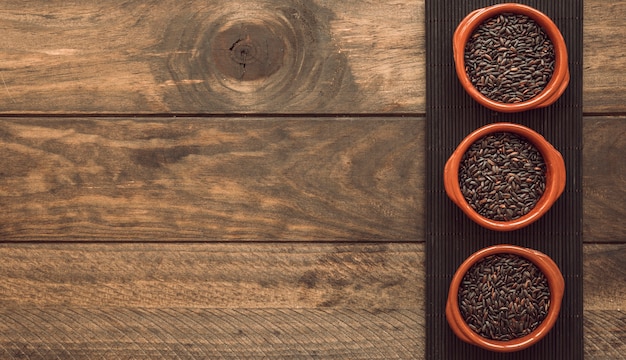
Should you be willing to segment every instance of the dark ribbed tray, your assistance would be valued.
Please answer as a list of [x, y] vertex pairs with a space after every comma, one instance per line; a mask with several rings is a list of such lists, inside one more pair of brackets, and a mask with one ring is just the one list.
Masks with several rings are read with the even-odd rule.
[[[562, 1], [518, 1], [540, 10], [550, 17], [561, 30], [567, 44], [571, 78], [569, 87], [558, 101], [547, 108], [514, 114], [496, 113], [479, 105], [466, 94], [456, 77], [452, 52], [452, 35], [458, 24], [470, 11], [498, 3], [493, 1], [465, 0], [426, 0], [427, 96], [427, 185], [426, 252], [427, 296], [426, 311], [427, 359], [583, 359], [582, 226], [581, 162], [582, 144], [582, 0]], [[444, 312], [449, 283], [455, 271], [465, 258], [478, 249], [505, 242], [538, 250], [550, 256], [558, 265], [565, 278], [566, 286], [561, 312], [555, 327], [540, 343], [520, 352], [501, 354], [489, 352], [463, 342], [456, 337], [447, 324]], [[485, 124], [503, 121], [520, 123], [540, 133], [563, 154], [567, 170], [567, 185], [564, 193], [547, 214], [534, 224], [514, 232], [496, 232], [484, 229], [469, 220], [446, 196], [443, 184], [443, 168], [446, 161], [458, 144], [466, 135]]]

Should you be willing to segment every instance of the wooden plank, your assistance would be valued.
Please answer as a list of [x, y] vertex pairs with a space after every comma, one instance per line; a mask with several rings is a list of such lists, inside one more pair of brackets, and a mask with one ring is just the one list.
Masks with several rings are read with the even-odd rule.
[[61, 308], [0, 308], [0, 355], [4, 358], [62, 358], [85, 359], [99, 358], [166, 359], [237, 359], [298, 358], [353, 359], [423, 359], [423, 316], [418, 312], [407, 310], [387, 310], [383, 311], [340, 309], [160, 309], [97, 308], [92, 309], [59, 307]]
[[[0, 356], [8, 359], [27, 358], [32, 359], [55, 358], [89, 359], [96, 358], [122, 358], [143, 359], [166, 358], [197, 359], [286, 358], [361, 359], [424, 359], [424, 319], [422, 313], [412, 310], [386, 310], [380, 311], [341, 309], [186, 309], [178, 308], [166, 309], [98, 308], [92, 309], [59, 307], [55, 308], [0, 308]], [[622, 311], [596, 311], [585, 312], [584, 325], [585, 333], [585, 359], [624, 359], [626, 331], [626, 314]]]
[[[311, 357], [334, 358], [423, 358], [425, 341], [424, 294], [424, 245], [414, 243], [366, 244], [154, 244], [1, 244], [0, 252], [0, 356], [4, 358], [90, 358], [94, 357], [167, 358]], [[622, 285], [626, 279], [626, 244], [586, 244], [585, 248], [585, 354], [594, 358], [620, 359], [625, 350], [626, 294]]]
[[604, 310], [608, 309], [615, 310], [626, 311], [626, 290], [623, 285], [626, 284], [626, 244], [623, 243], [619, 244], [584, 244], [583, 267], [583, 273], [584, 281], [583, 285], [584, 293], [584, 310]]
[[601, 311], [593, 310], [585, 312], [584, 323], [585, 345], [585, 358], [592, 359], [626, 359], [626, 313], [623, 308], [622, 310]]
[[583, 234], [585, 241], [622, 242], [626, 240], [626, 223], [622, 220], [626, 215], [626, 164], [623, 159], [626, 152], [626, 117], [593, 117], [584, 119], [583, 126], [584, 135], [583, 142]]
[[204, 240], [414, 240], [422, 237], [423, 222], [421, 213], [424, 194], [423, 164], [424, 160], [423, 119], [411, 118], [380, 119], [374, 118], [360, 119], [203, 119], [185, 118], [163, 119], [25, 119], [0, 119], [0, 197], [3, 209], [0, 236], [1, 240], [111, 240], [115, 241]]
[[[273, 118], [253, 119], [203, 119], [187, 118], [165, 119], [4, 119], [0, 120], [0, 198], [3, 204], [3, 218], [0, 224], [0, 240], [113, 240], [117, 241], [168, 240], [375, 240], [423, 240], [424, 162], [424, 118], [298, 119]], [[621, 154], [626, 152], [626, 117], [589, 117], [584, 119], [583, 179], [584, 241], [589, 242], [623, 242], [626, 238], [625, 211], [626, 185], [623, 176], [626, 172]]]
[[[424, 243], [330, 244], [309, 243], [303, 244], [257, 243], [155, 244], [31, 244], [0, 244], [0, 290], [0, 303], [4, 306], [140, 307], [231, 308], [306, 308], [330, 307], [423, 309], [424, 275]], [[586, 310], [622, 310], [626, 308], [626, 290], [622, 286], [626, 281], [626, 244], [584, 244], [584, 305]]]
[[626, 65], [626, 61], [622, 55], [626, 44], [626, 29], [623, 25], [623, 20], [626, 15], [626, 0], [589, 0], [584, 2], [584, 21], [583, 80], [583, 111], [591, 113], [626, 113], [626, 104], [623, 100], [623, 95], [626, 90], [626, 75], [623, 70]]
[[[352, 113], [410, 112], [423, 114], [425, 110], [424, 0], [408, 0], [380, 3], [353, 0], [347, 1], [290, 2], [258, 1], [252, 5], [242, 0], [217, 2], [209, 5], [199, 0], [184, 3], [173, 1], [126, 3], [123, 7], [113, 0], [56, 4], [34, 1], [3, 1], [0, 7], [0, 21], [3, 25], [3, 37], [0, 48], [0, 65], [1, 85], [0, 107], [2, 113], [134, 113], [193, 112], [226, 113], [231, 112]], [[584, 112], [626, 112], [626, 105], [622, 100], [626, 82], [622, 53], [626, 40], [622, 23], [626, 13], [626, 0], [590, 0], [584, 2]], [[260, 39], [283, 49], [281, 61], [261, 54], [261, 60], [277, 65], [264, 68], [249, 63], [247, 74], [258, 79], [238, 80], [244, 69], [230, 49], [215, 60], [206, 41], [220, 39], [238, 29], [252, 34], [257, 27]], [[286, 32], [292, 33], [276, 43], [276, 39]], [[302, 61], [302, 67], [293, 67], [297, 59]], [[230, 46], [239, 40], [237, 35]]]
[[52, 244], [0, 244], [0, 303], [1, 307], [22, 306], [48, 307], [53, 306], [89, 307], [127, 307], [158, 308], [163, 307], [208, 308], [326, 308], [330, 307], [423, 309], [423, 245], [414, 243], [369, 244], [267, 243], [146, 244]]
[[65, 2], [52, 5], [42, 0], [20, 1], [11, 0], [0, 4], [0, 22], [3, 32], [0, 48], [0, 108], [2, 113], [233, 113], [341, 113], [424, 112], [424, 31], [423, 0], [405, 0], [372, 4], [361, 1], [280, 1], [268, 0], [251, 2], [242, 0], [216, 1], [137, 1], [121, 4], [113, 0]]

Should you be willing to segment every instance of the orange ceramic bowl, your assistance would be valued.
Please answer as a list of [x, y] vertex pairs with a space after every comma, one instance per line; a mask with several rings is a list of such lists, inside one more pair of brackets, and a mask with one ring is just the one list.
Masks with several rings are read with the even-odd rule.
[[[542, 136], [528, 127], [512, 123], [493, 123], [480, 128], [471, 133], [461, 142], [445, 164], [444, 171], [444, 187], [449, 198], [473, 221], [486, 228], [498, 231], [510, 231], [522, 228], [536, 221], [545, 214], [564, 191], [566, 180], [566, 171], [564, 161], [560, 153]], [[462, 194], [459, 182], [459, 167], [463, 156], [474, 143], [486, 135], [499, 132], [511, 132], [523, 137], [534, 145], [541, 154], [546, 165], [546, 184], [544, 192], [533, 209], [526, 214], [516, 219], [508, 221], [498, 221], [484, 217], [473, 209]]]
[[[457, 270], [452, 279], [446, 304], [446, 318], [453, 332], [462, 340], [487, 350], [499, 352], [509, 352], [518, 351], [529, 347], [541, 340], [553, 327], [559, 314], [565, 286], [564, 279], [556, 263], [548, 256], [538, 251], [511, 245], [496, 245], [476, 252], [466, 259]], [[507, 341], [492, 340], [481, 336], [470, 328], [464, 320], [459, 309], [458, 293], [461, 282], [466, 272], [476, 263], [486, 257], [495, 254], [514, 254], [525, 258], [535, 264], [545, 275], [550, 289], [550, 304], [546, 318], [536, 329], [526, 336]]]
[[[459, 79], [466, 92], [480, 104], [495, 111], [508, 113], [513, 112], [519, 112], [549, 106], [559, 98], [565, 90], [569, 82], [569, 76], [567, 49], [564, 39], [558, 28], [548, 16], [533, 8], [525, 5], [514, 3], [504, 3], [476, 10], [466, 16], [459, 24], [454, 34], [453, 41], [453, 49], [456, 72]], [[502, 13], [514, 13], [528, 16], [541, 26], [552, 42], [555, 50], [555, 67], [552, 77], [544, 89], [536, 96], [526, 101], [510, 104], [492, 100], [481, 93], [473, 86], [465, 68], [464, 56], [466, 43], [477, 27], [485, 21]]]

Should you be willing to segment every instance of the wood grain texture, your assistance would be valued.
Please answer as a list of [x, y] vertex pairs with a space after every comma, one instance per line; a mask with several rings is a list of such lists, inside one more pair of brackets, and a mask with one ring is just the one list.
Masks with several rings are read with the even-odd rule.
[[[0, 305], [0, 357], [5, 358], [118, 358], [283, 358], [287, 357], [358, 358], [423, 358], [425, 345], [424, 290], [424, 245], [411, 243], [367, 244], [122, 244], [1, 244], [0, 249]], [[585, 354], [594, 359], [622, 359], [626, 347], [623, 282], [626, 247], [622, 244], [588, 244], [584, 246], [585, 334]], [[609, 289], [599, 290], [600, 282]]]
[[0, 198], [3, 208], [0, 235], [1, 240], [112, 240], [117, 241], [204, 240], [414, 240], [422, 237], [423, 169], [424, 157], [423, 120], [407, 118], [399, 119], [213, 119], [27, 119], [0, 119]]
[[325, 309], [138, 309], [117, 308], [92, 309], [59, 307], [55, 308], [0, 308], [0, 356], [7, 359], [16, 358], [40, 359], [57, 358], [89, 359], [96, 358], [163, 359], [263, 359], [273, 358], [374, 359], [424, 359], [423, 316], [418, 312], [409, 310]]
[[174, 307], [197, 308], [303, 308], [422, 309], [424, 296], [424, 250], [422, 244], [410, 243], [349, 244], [277, 243], [252, 244], [248, 243], [186, 244], [113, 244], [2, 244], [0, 250], [0, 307], [48, 307], [63, 306], [96, 308], [107, 307], [169, 308]]
[[585, 312], [584, 322], [585, 340], [585, 359], [609, 360], [618, 359], [626, 359], [626, 312], [622, 307], [622, 310], [605, 311], [593, 310]]
[[[424, 319], [422, 313], [411, 310], [395, 310], [375, 311], [360, 309], [156, 309], [102, 308], [95, 309], [59, 307], [55, 308], [0, 308], [0, 357], [8, 359], [89, 359], [98, 358], [151, 359], [157, 358], [178, 359], [265, 359], [269, 358], [338, 359], [424, 359]], [[625, 360], [626, 313], [622, 311], [596, 311], [587, 312], [584, 319], [585, 339], [585, 358], [604, 360]]]
[[584, 119], [583, 124], [584, 137], [583, 142], [583, 236], [586, 241], [611, 242], [626, 242], [626, 224], [623, 220], [626, 216], [626, 163], [623, 158], [626, 153], [626, 117], [593, 117]]
[[623, 284], [626, 284], [626, 244], [621, 243], [619, 244], [585, 244], [583, 256], [583, 268], [584, 310], [605, 310], [605, 309], [626, 311], [626, 289]]
[[[145, 359], [164, 358], [187, 359], [224, 358], [424, 359], [425, 344], [424, 164], [425, 60], [424, 0], [371, 1], [363, 0], [155, 1], [77, 1], [9, 0], [0, 2], [0, 188], [0, 359]], [[624, 117], [585, 117], [583, 162], [585, 355], [592, 359], [626, 359], [626, 245], [624, 164], [626, 121]], [[584, 2], [584, 112], [598, 114], [626, 113], [623, 97], [626, 0], [589, 0]], [[133, 117], [140, 114], [212, 114], [223, 117]], [[317, 114], [354, 114], [362, 117], [313, 117]], [[118, 113], [119, 118], [97, 116]]]
[[624, 113], [626, 109], [623, 95], [626, 90], [626, 75], [623, 70], [626, 64], [623, 54], [623, 50], [626, 46], [626, 29], [623, 25], [623, 20], [626, 15], [626, 0], [593, 0], [584, 2], [583, 73], [583, 108], [584, 112], [601, 113]]
[[[0, 303], [4, 306], [140, 307], [147, 308], [169, 307], [204, 308], [307, 308], [330, 307], [423, 309], [425, 272], [423, 243], [340, 244], [293, 243], [289, 244], [272, 243], [140, 244], [31, 244], [0, 244]], [[626, 291], [622, 286], [626, 280], [626, 244], [584, 244], [584, 310], [626, 310]]]
[[[423, 114], [425, 110], [424, 0], [406, 0], [381, 3], [355, 0], [340, 2], [321, 0], [316, 2], [224, 1], [208, 5], [204, 2], [150, 1], [120, 3], [113, 1], [91, 1], [53, 4], [40, 0], [25, 1], [3, 1], [0, 7], [0, 23], [4, 24], [0, 50], [0, 108], [2, 113], [134, 113], [191, 112], [226, 113], [230, 112], [353, 113], [411, 112]], [[622, 96], [626, 81], [621, 70], [624, 66], [622, 54], [626, 39], [622, 20], [626, 14], [626, 2], [622, 0], [590, 0], [584, 2], [584, 112], [626, 112]], [[233, 41], [219, 51], [206, 44], [211, 40]]]
[[374, 4], [361, 1], [242, 1], [138, 1], [121, 3], [113, 0], [51, 3], [39, 1], [3, 1], [0, 7], [0, 23], [3, 29], [0, 51], [0, 111], [4, 113], [36, 112], [55, 113], [248, 113], [343, 113], [424, 112], [424, 29], [423, 0], [406, 0]]
[[[185, 118], [163, 119], [0, 119], [0, 195], [3, 205], [0, 240], [195, 240], [352, 240], [423, 240], [424, 162], [424, 118], [384, 119], [371, 118], [293, 119], [284, 118], [234, 119], [201, 119]], [[589, 117], [584, 120], [583, 180], [584, 240], [588, 242], [622, 242], [626, 240], [625, 211], [626, 187], [624, 163], [621, 156], [626, 150], [626, 119], [619, 117]]]

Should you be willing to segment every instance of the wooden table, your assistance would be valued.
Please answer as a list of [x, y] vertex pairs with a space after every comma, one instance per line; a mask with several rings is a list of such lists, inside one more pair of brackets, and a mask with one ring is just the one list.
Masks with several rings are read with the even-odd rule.
[[[424, 0], [375, 2], [318, 0], [314, 1], [90, 1], [62, 2], [7, 0], [0, 3], [0, 205], [0, 358], [362, 358], [424, 358], [425, 53]], [[585, 355], [591, 359], [626, 359], [626, 163], [626, 73], [624, 66], [626, 0], [587, 0], [584, 9], [584, 147], [583, 154]]]

